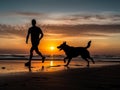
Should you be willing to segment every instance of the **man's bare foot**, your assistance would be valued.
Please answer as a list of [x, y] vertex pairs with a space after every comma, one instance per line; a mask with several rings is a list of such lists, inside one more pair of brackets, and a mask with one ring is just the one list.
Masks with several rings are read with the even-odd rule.
[[31, 63], [30, 62], [26, 62], [25, 65], [26, 66], [31, 66]]

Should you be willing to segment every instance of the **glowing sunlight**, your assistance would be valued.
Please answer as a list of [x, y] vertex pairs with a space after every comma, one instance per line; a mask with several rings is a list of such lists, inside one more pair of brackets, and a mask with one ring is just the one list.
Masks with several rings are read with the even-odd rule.
[[52, 51], [56, 48], [54, 46], [50, 46], [50, 50]]

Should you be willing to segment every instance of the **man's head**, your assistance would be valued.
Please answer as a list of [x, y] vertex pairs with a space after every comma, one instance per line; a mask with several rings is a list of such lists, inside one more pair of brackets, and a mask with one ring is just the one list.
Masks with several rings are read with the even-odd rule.
[[35, 26], [36, 24], [36, 20], [34, 19], [32, 19], [32, 25]]

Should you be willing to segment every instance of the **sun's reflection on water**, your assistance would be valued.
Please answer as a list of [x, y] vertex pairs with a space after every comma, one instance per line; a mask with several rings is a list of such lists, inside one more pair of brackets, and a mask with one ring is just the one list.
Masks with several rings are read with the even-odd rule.
[[53, 66], [54, 65], [53, 61], [50, 61], [50, 66]]

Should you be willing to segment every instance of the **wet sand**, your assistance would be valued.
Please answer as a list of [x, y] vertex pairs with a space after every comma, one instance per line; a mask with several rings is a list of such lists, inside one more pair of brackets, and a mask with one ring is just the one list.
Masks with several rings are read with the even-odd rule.
[[65, 70], [58, 71], [52, 72], [28, 72], [13, 74], [5, 75], [0, 76], [0, 90], [35, 90], [120, 90], [120, 64], [118, 65], [113, 65], [100, 67], [88, 68], [69, 68]]

